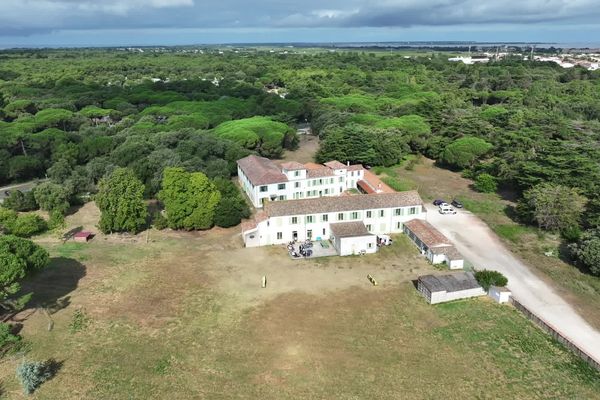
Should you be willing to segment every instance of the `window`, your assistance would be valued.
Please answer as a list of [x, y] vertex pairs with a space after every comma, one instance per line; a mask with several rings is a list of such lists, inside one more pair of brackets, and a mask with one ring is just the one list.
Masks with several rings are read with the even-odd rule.
[[286, 184], [284, 183], [280, 183], [282, 184], [278, 184], [278, 190], [285, 190], [286, 186]]
[[342, 183], [343, 181], [343, 177], [339, 177], [339, 182]]
[[300, 171], [295, 171], [294, 174], [295, 178], [296, 177], [300, 176]]
[[295, 182], [295, 188], [299, 188], [300, 186], [300, 182]]
[[417, 214], [417, 212], [418, 208], [416, 207], [411, 207], [409, 210], [409, 214], [412, 215]]
[[327, 235], [326, 234], [326, 228], [323, 228], [322, 233], [323, 231], [323, 236]]
[[277, 232], [277, 239], [280, 240], [283, 238], [282, 232]]
[[385, 215], [385, 210], [379, 210], [379, 217], [384, 217]]
[[372, 211], [367, 211], [366, 214], [366, 218], [371, 218], [372, 216]]
[[268, 186], [260, 186], [260, 192], [267, 192], [268, 188]]
[[286, 198], [286, 196], [284, 195], [280, 195], [279, 198], [279, 200], [285, 200]]
[[373, 243], [368, 243], [368, 248], [372, 248], [373, 247]]
[[337, 218], [338, 221], [340, 221], [344, 220], [344, 214], [342, 213], [338, 213]]
[[298, 222], [298, 221], [297, 217], [291, 217], [291, 224], [297, 224]]
[[402, 208], [398, 208], [396, 209], [395, 210], [395, 215], [397, 216], [401, 216], [405, 213], [403, 213], [403, 209]]
[[334, 182], [334, 178], [331, 178], [330, 180], [330, 184], [333, 184]]
[[366, 227], [368, 231], [371, 231], [372, 229], [372, 225], [368, 224], [367, 223]]
[[401, 222], [397, 222], [396, 225], [396, 229], [398, 229], [398, 230], [402, 228], [402, 224]]
[[312, 230], [307, 230], [307, 239], [310, 239], [308, 240], [312, 239]]
[[358, 219], [359, 217], [359, 213], [357, 212], [352, 212], [351, 215], [351, 219], [354, 220]]
[[327, 214], [323, 214], [321, 219], [322, 219], [323, 222], [327, 222], [328, 220], [328, 216]]
[[307, 216], [306, 217], [306, 223], [313, 223], [314, 221], [314, 216], [310, 215], [309, 215]]
[[324, 194], [327, 194], [325, 195], [329, 194], [329, 190], [327, 187], [324, 191]]

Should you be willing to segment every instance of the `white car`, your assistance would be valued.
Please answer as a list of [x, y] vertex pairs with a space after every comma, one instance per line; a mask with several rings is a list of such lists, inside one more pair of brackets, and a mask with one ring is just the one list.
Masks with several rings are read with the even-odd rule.
[[439, 210], [440, 214], [455, 214], [457, 213], [455, 209], [451, 206], [447, 204], [442, 204], [439, 206]]

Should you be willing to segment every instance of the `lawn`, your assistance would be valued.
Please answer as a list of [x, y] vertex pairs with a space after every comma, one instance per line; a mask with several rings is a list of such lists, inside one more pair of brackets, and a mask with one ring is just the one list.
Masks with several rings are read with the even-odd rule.
[[[28, 284], [37, 294], [37, 301], [53, 302], [55, 307], [50, 309], [55, 328], [48, 332], [48, 317], [40, 312], [24, 314], [22, 334], [29, 343], [28, 359], [43, 360], [52, 357], [63, 364], [56, 377], [39, 388], [34, 399], [139, 399], [158, 398], [181, 399], [295, 399], [299, 398], [340, 399], [376, 398], [384, 399], [415, 398], [600, 398], [600, 375], [549, 338], [510, 306], [499, 306], [486, 298], [430, 307], [417, 293], [410, 280], [423, 273], [439, 273], [426, 263], [407, 239], [398, 235], [394, 244], [374, 256], [330, 258], [325, 262], [289, 260], [283, 248], [241, 249], [236, 229], [200, 233], [151, 233], [149, 242], [121, 243], [118, 239], [98, 237], [86, 245], [45, 243], [54, 258], [50, 267]], [[24, 398], [13, 373], [22, 356], [6, 357], [0, 365], [0, 378], [6, 398]], [[381, 283], [376, 287], [369, 285], [365, 274], [372, 273]], [[268, 289], [259, 288], [262, 274], [270, 276]]]

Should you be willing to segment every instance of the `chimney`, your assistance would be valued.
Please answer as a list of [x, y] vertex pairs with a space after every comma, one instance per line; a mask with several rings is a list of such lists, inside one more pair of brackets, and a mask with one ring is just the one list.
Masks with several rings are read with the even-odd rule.
[[347, 166], [350, 166], [350, 162], [348, 160], [347, 162]]

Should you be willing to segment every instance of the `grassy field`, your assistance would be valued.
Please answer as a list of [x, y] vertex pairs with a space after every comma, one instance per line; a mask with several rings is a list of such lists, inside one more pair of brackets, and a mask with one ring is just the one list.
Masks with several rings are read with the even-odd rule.
[[[61, 243], [46, 237], [42, 244], [52, 252], [52, 265], [28, 283], [27, 288], [36, 292], [31, 304], [48, 309], [55, 327], [48, 332], [49, 317], [39, 311], [28, 310], [19, 316], [24, 324], [22, 334], [29, 344], [25, 358], [39, 360], [54, 358], [62, 365], [56, 377], [42, 386], [33, 397], [39, 399], [139, 399], [158, 398], [181, 399], [360, 399], [503, 398], [600, 398], [600, 376], [530, 323], [510, 306], [500, 306], [484, 298], [431, 307], [418, 294], [410, 281], [423, 273], [440, 273], [424, 262], [407, 238], [398, 235], [394, 245], [373, 256], [333, 258], [309, 261], [292, 261], [281, 247], [242, 249], [236, 228], [197, 233], [153, 232], [132, 237], [98, 236], [88, 244]], [[24, 398], [13, 371], [23, 355], [5, 357], [0, 365], [0, 377], [5, 398]], [[88, 205], [67, 222], [78, 226], [98, 214]], [[379, 280], [379, 286], [371, 286], [365, 278], [368, 272]], [[260, 276], [268, 275], [269, 287], [260, 289]]]
[[424, 160], [411, 171], [403, 167], [392, 168], [392, 176], [396, 179], [414, 183], [425, 201], [430, 201], [439, 197], [448, 201], [457, 198], [462, 201], [466, 209], [476, 214], [485, 221], [498, 236], [502, 238], [509, 249], [537, 271], [538, 275], [554, 286], [561, 296], [569, 301], [591, 324], [600, 330], [600, 278], [582, 272], [575, 267], [565, 262], [559, 257], [561, 253], [559, 237], [539, 230], [533, 227], [527, 227], [517, 223], [509, 217], [515, 204], [509, 200], [510, 194], [506, 194], [503, 198], [496, 194], [478, 193], [471, 189], [469, 180], [462, 178], [460, 174], [436, 167], [431, 160]]

